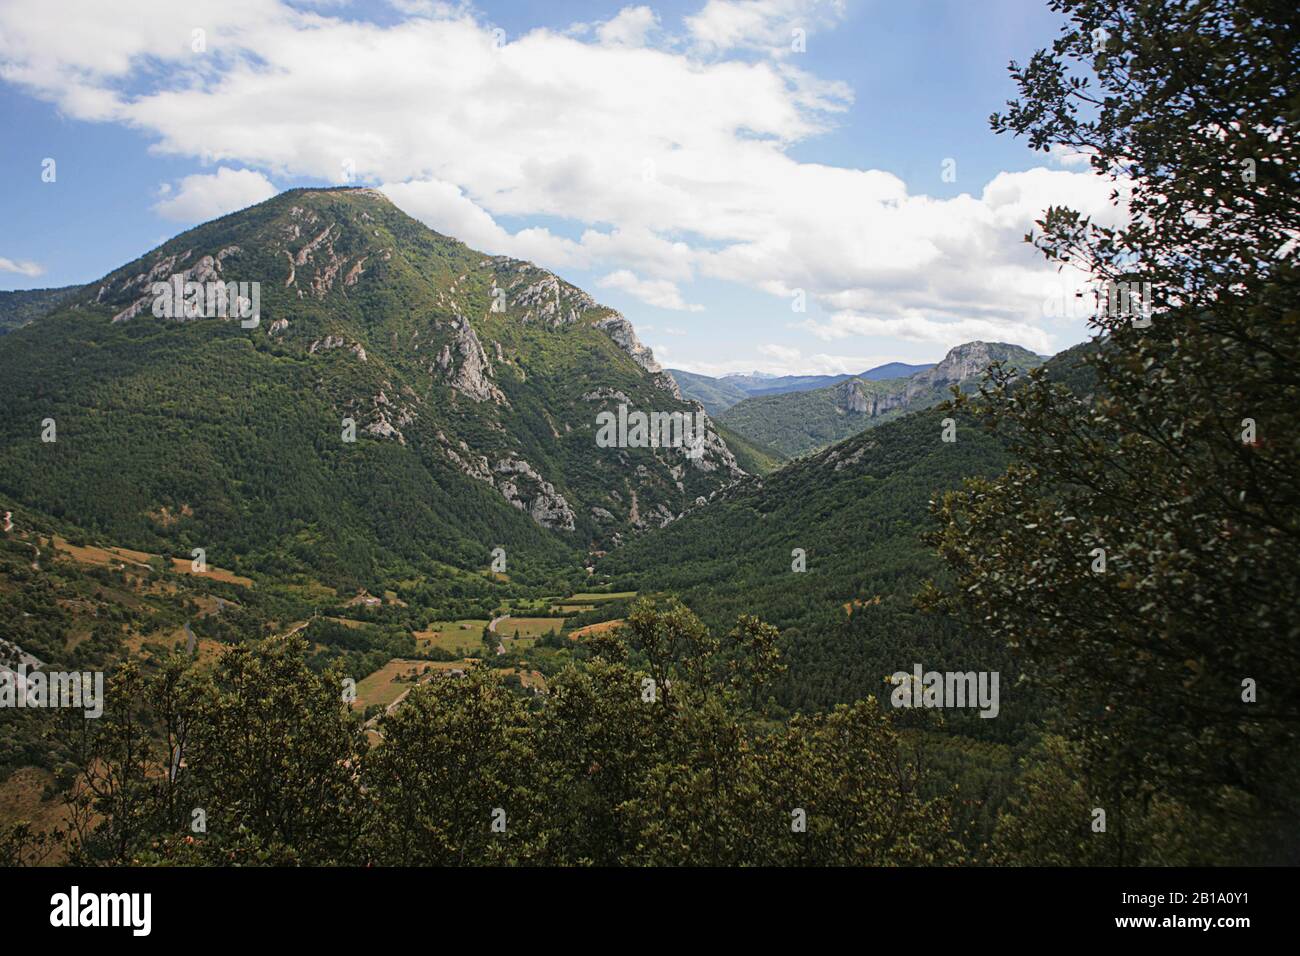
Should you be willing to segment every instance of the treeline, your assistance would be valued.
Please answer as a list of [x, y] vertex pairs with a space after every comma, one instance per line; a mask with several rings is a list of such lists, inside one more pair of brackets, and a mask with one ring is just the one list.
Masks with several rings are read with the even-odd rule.
[[122, 665], [110, 679], [109, 706], [101, 720], [67, 719], [61, 731], [83, 769], [72, 789], [68, 832], [43, 837], [21, 827], [9, 830], [2, 851], [12, 861], [37, 859], [59, 839], [72, 862], [108, 864], [356, 864], [461, 865], [500, 863], [580, 865], [713, 864], [902, 864], [962, 862], [964, 850], [950, 835], [945, 799], [921, 797], [917, 785], [920, 768], [902, 751], [885, 715], [871, 702], [778, 726], [763, 716], [764, 690], [779, 670], [772, 629], [749, 617], [718, 639], [676, 604], [661, 608], [643, 604], [630, 618], [628, 644], [606, 638], [589, 665], [562, 673], [541, 700], [512, 692], [485, 669], [420, 685], [377, 726], [383, 741], [370, 748], [358, 715], [341, 700], [341, 670], [313, 671], [298, 636], [232, 648], [212, 673], [198, 673], [176, 658], [148, 679], [133, 662]]
[[[1098, 838], [1088, 827], [1095, 791], [1072, 744], [1047, 737], [1003, 786], [927, 730], [900, 731], [887, 705], [871, 698], [818, 715], [773, 721], [769, 690], [783, 668], [773, 628], [745, 615], [726, 634], [714, 635], [680, 604], [641, 602], [621, 635], [596, 638], [590, 662], [564, 670], [541, 697], [513, 692], [487, 668], [418, 685], [375, 729], [383, 737], [372, 747], [356, 712], [343, 701], [341, 669], [313, 670], [300, 636], [235, 646], [212, 671], [197, 672], [175, 657], [150, 677], [129, 661], [110, 676], [107, 711], [99, 721], [61, 712], [58, 736], [81, 770], [70, 788], [68, 829], [51, 834], [14, 824], [0, 837], [0, 861], [36, 863], [58, 848], [71, 863], [110, 865], [927, 865], [1036, 862], [1147, 863], [1222, 860], [1241, 831], [1189, 817], [1175, 800], [1115, 809], [1112, 825], [1124, 827], [1125, 840]], [[1008, 768], [996, 749], [984, 755]]]

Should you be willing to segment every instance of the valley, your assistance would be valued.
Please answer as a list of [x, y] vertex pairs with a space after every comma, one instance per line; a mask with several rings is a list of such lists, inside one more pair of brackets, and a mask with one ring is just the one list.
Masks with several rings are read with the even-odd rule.
[[[307, 667], [345, 680], [369, 747], [378, 747], [414, 689], [491, 675], [534, 708], [571, 669], [591, 667], [638, 619], [638, 600], [682, 601], [719, 632], [744, 613], [769, 621], [790, 667], [771, 689], [769, 720], [820, 711], [875, 695], [880, 679], [917, 655], [955, 667], [998, 659], [996, 648], [969, 646], [953, 622], [925, 622], [910, 606], [913, 594], [938, 566], [920, 542], [930, 494], [1005, 466], [1005, 452], [970, 424], [954, 446], [937, 440], [944, 385], [971, 386], [995, 359], [1035, 364], [1024, 350], [978, 343], [957, 348], [936, 368], [889, 366], [824, 386], [818, 377], [737, 379], [736, 401], [715, 417], [683, 397], [694, 385], [663, 371], [623, 318], [534, 265], [480, 255], [411, 221], [371, 190], [295, 191], [186, 233], [100, 281], [70, 292], [0, 341], [8, 415], [0, 429], [0, 505], [11, 517], [0, 554], [0, 640], [47, 665], [113, 668], [124, 660], [159, 676], [178, 661], [196, 676], [220, 674], [233, 650], [299, 640]], [[45, 819], [80, 772], [73, 752], [44, 744], [31, 716], [5, 712], [0, 767], [9, 819]], [[259, 322], [152, 315], [146, 292], [152, 278], [261, 282]], [[705, 439], [694, 447], [600, 439], [599, 426], [631, 408], [689, 420]], [[965, 723], [957, 716], [944, 747], [1005, 747], [1023, 739], [1023, 719]], [[847, 392], [899, 398], [890, 409], [838, 408], [831, 429], [807, 412]], [[55, 421], [58, 437], [47, 443], [24, 422]], [[807, 569], [792, 574], [789, 555], [806, 548]], [[33, 804], [31, 773], [50, 781]], [[989, 832], [989, 809], [968, 822]]]

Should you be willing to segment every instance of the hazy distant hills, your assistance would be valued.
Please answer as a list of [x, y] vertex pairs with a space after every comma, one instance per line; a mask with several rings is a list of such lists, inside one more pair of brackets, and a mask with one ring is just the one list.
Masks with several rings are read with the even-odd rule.
[[701, 402], [711, 415], [716, 415], [728, 407], [753, 396], [810, 390], [830, 386], [854, 377], [869, 380], [875, 380], [902, 377], [933, 367], [932, 365], [911, 365], [899, 362], [892, 362], [866, 371], [856, 376], [844, 375], [771, 376], [759, 374], [743, 375], [735, 374], [719, 378], [673, 369], [668, 370], [679, 384], [684, 397]]
[[924, 367], [903, 377], [888, 377], [882, 373], [890, 368], [910, 368], [897, 362], [861, 376], [846, 377], [826, 386], [804, 390], [755, 394], [725, 408], [718, 415], [719, 420], [736, 433], [789, 457], [804, 455], [907, 412], [947, 400], [951, 386], [974, 387], [992, 362], [999, 361], [1010, 367], [1026, 369], [1041, 365], [1044, 359], [1027, 349], [1003, 343], [971, 342], [953, 348], [938, 365]]

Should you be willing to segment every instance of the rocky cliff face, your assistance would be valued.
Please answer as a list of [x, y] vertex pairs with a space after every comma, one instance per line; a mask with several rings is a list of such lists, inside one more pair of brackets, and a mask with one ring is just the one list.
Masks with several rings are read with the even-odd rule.
[[834, 387], [837, 394], [837, 405], [845, 412], [874, 418], [896, 409], [904, 407], [908, 404], [908, 398], [901, 392], [883, 392], [858, 379], [852, 379]]
[[682, 396], [679, 388], [674, 378], [662, 368], [654, 358], [652, 350], [640, 342], [631, 323], [619, 313], [614, 314], [598, 322], [597, 326], [606, 331], [616, 344], [621, 348], [642, 368], [653, 376], [656, 384], [680, 400]]
[[503, 405], [506, 401], [504, 395], [491, 379], [493, 369], [487, 354], [474, 330], [466, 318], [458, 314], [450, 324], [451, 339], [444, 344], [437, 358], [437, 366], [451, 387], [477, 402], [489, 401]]
[[727, 407], [719, 416], [722, 423], [744, 437], [772, 447], [791, 457], [802, 456], [909, 411], [934, 405], [949, 399], [951, 385], [969, 388], [982, 377], [990, 364], [998, 360], [1011, 367], [1028, 368], [1041, 364], [1042, 359], [1025, 349], [1002, 343], [971, 342], [952, 348], [942, 362], [906, 377], [887, 379], [852, 378], [836, 384], [812, 390], [752, 396]]
[[836, 405], [845, 412], [872, 418], [921, 402], [929, 404], [947, 397], [947, 390], [954, 384], [959, 385], [981, 379], [990, 365], [997, 360], [1016, 367], [1034, 367], [1043, 360], [1019, 346], [975, 341], [952, 348], [941, 362], [932, 368], [910, 375], [901, 389], [890, 386], [890, 380], [870, 382], [854, 378], [836, 386]]
[[931, 369], [916, 373], [908, 379], [907, 394], [911, 397], [981, 378], [991, 363], [999, 361], [1018, 367], [1027, 368], [1042, 364], [1042, 359], [1033, 353], [1018, 346], [1002, 343], [986, 343], [979, 340], [953, 347], [943, 360]]

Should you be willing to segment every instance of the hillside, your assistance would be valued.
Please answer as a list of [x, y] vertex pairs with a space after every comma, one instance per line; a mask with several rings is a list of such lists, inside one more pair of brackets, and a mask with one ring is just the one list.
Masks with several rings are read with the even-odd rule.
[[[942, 420], [951, 413], [933, 408], [903, 414], [822, 451], [794, 461], [765, 477], [747, 479], [671, 526], [637, 538], [599, 562], [599, 570], [613, 574], [621, 586], [677, 593], [708, 622], [721, 627], [741, 613], [751, 613], [780, 627], [791, 667], [777, 691], [781, 704], [796, 708], [820, 708], [879, 692], [882, 676], [920, 661], [940, 669], [1012, 667], [1004, 649], [978, 646], [952, 621], [920, 614], [911, 601], [925, 580], [940, 573], [939, 563], [920, 535], [930, 527], [929, 501], [968, 478], [999, 474], [1009, 461], [1003, 446], [964, 417], [957, 419], [956, 442], [942, 442]], [[1095, 346], [1083, 345], [1063, 353], [1047, 363], [1046, 375], [1073, 388], [1090, 381], [1074, 367]], [[1028, 709], [991, 722], [1007, 729], [1030, 717]], [[791, 570], [796, 547], [806, 553], [806, 571]]]
[[709, 414], [716, 416], [724, 409], [748, 397], [749, 393], [738, 385], [730, 381], [675, 369], [668, 369], [669, 373], [677, 383], [684, 397], [701, 403]]
[[0, 291], [0, 334], [19, 328], [37, 318], [49, 313], [81, 287], [69, 286], [67, 287], [10, 291]]
[[[578, 567], [587, 548], [610, 546], [642, 528], [660, 525], [744, 474], [713, 429], [697, 457], [682, 448], [601, 448], [595, 443], [596, 413], [623, 405], [648, 411], [693, 412], [621, 315], [543, 269], [519, 260], [486, 256], [409, 218], [373, 189], [295, 190], [188, 231], [88, 286], [48, 317], [0, 339], [0, 503], [77, 521], [86, 531], [141, 550], [184, 554], [201, 545], [211, 560], [247, 573], [313, 573], [332, 583], [377, 587], [414, 569], [487, 567], [493, 547], [506, 548], [511, 573], [529, 581]], [[260, 282], [260, 322], [251, 329], [230, 318], [155, 318], [153, 284], [175, 276], [186, 282]], [[56, 423], [56, 442], [41, 441], [45, 420]]]
[[735, 456], [738, 465], [747, 473], [753, 475], [765, 475], [775, 470], [788, 460], [788, 457], [770, 446], [761, 445], [742, 436], [719, 422], [716, 424], [718, 432]]
[[[673, 525], [629, 542], [597, 565], [625, 585], [676, 593], [708, 623], [721, 627], [741, 613], [753, 614], [779, 627], [791, 667], [778, 689], [778, 700], [787, 707], [817, 709], [879, 693], [883, 677], [916, 660], [958, 666], [961, 634], [947, 622], [925, 618], [912, 605], [912, 596], [938, 564], [919, 536], [928, 521], [927, 504], [934, 490], [957, 486], [964, 477], [997, 474], [1007, 462], [1001, 447], [971, 426], [959, 426], [959, 441], [942, 443], [939, 411], [922, 411], [863, 433], [811, 457], [798, 460], [761, 479], [751, 479]], [[791, 570], [796, 547], [806, 552], [806, 572]]]
[[900, 415], [909, 410], [928, 407], [949, 398], [951, 385], [974, 388], [991, 362], [998, 361], [1015, 368], [1031, 368], [1042, 364], [1042, 358], [1018, 346], [996, 343], [973, 342], [953, 348], [937, 366], [923, 368], [903, 378], [852, 377], [833, 385], [806, 391], [755, 395], [731, 406], [719, 414], [719, 420], [744, 437], [769, 446], [790, 457], [804, 455]]
[[831, 375], [747, 375], [735, 374], [717, 378], [675, 369], [668, 370], [678, 384], [684, 397], [701, 403], [711, 415], [716, 415], [749, 397], [807, 391], [831, 386], [855, 377], [871, 381], [905, 377], [934, 367], [927, 364], [911, 365], [900, 362], [892, 362], [868, 370], [855, 376], [845, 374]]

